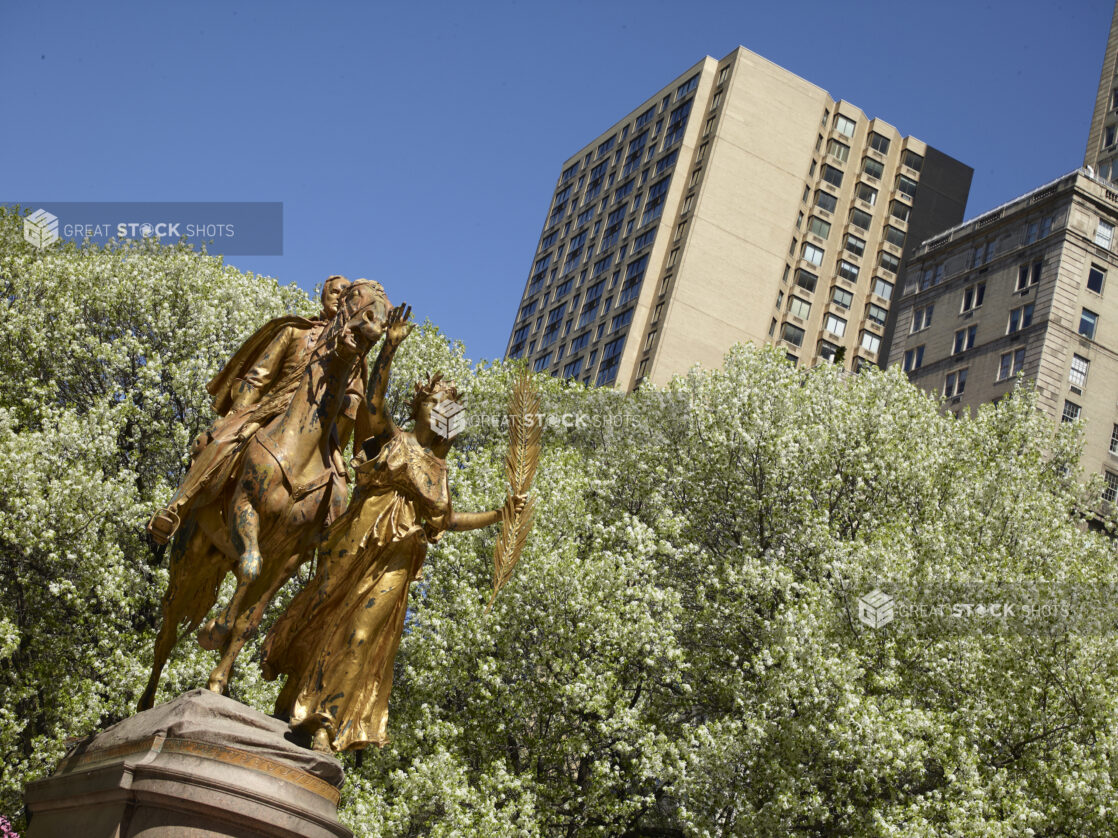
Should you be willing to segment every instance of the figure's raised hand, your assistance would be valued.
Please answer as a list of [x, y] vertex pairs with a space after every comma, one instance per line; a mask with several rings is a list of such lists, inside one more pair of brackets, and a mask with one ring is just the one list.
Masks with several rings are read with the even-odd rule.
[[399, 346], [412, 330], [415, 324], [410, 321], [411, 309], [410, 305], [404, 303], [394, 308], [389, 314], [386, 324], [386, 343], [395, 348]]
[[527, 502], [527, 496], [523, 494], [513, 494], [508, 497], [506, 503], [512, 513], [513, 517], [519, 517], [523, 512]]

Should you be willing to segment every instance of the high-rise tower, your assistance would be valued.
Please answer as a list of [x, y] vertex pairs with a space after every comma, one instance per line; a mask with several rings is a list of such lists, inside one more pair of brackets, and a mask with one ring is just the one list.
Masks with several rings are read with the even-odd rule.
[[961, 220], [973, 170], [794, 75], [742, 47], [719, 61], [707, 56], [563, 163], [508, 344], [507, 355], [526, 358], [534, 369], [589, 383], [630, 389], [646, 377], [659, 384], [697, 362], [715, 368], [734, 342], [777, 343], [800, 365], [835, 360], [851, 368], [884, 359], [883, 338], [898, 272], [910, 247]]

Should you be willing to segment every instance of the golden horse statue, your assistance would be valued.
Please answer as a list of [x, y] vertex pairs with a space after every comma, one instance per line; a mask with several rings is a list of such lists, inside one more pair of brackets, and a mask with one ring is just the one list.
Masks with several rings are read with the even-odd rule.
[[237, 654], [259, 624], [270, 599], [312, 554], [323, 528], [345, 509], [347, 499], [334, 456], [337, 449], [336, 425], [353, 371], [391, 323], [405, 316], [403, 308], [392, 310], [379, 283], [358, 280], [344, 290], [336, 315], [322, 335], [286, 411], [259, 430], [247, 444], [231, 487], [210, 503], [192, 509], [173, 538], [171, 549], [169, 585], [162, 602], [162, 623], [155, 643], [153, 669], [137, 709], [152, 707], [162, 670], [179, 637], [180, 625], [188, 632], [198, 627], [217, 600], [218, 588], [228, 572], [235, 574], [237, 586], [228, 604], [198, 633], [202, 647], [220, 650], [221, 659], [209, 677], [209, 690], [224, 692]]

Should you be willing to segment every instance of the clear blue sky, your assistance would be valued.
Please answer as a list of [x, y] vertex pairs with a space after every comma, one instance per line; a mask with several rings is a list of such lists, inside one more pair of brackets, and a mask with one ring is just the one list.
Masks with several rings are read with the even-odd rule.
[[286, 210], [283, 257], [230, 257], [231, 264], [311, 288], [331, 272], [380, 279], [394, 302], [405, 300], [466, 345], [472, 359], [501, 355], [562, 160], [706, 54], [720, 58], [741, 44], [975, 168], [968, 217], [995, 206], [1081, 165], [1113, 3], [1109, 0], [958, 2], [758, 2], [442, 2], [438, 3], [0, 2], [0, 201], [283, 201]]

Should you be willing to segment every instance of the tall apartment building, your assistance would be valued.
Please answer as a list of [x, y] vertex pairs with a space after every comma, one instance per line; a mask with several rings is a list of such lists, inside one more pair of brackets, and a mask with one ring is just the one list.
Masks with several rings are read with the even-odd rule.
[[1118, 180], [1118, 5], [1116, 3], [1103, 60], [1084, 161], [1084, 166], [1090, 167], [1104, 180]]
[[705, 57], [563, 163], [507, 346], [507, 357], [525, 357], [536, 371], [629, 390], [646, 377], [659, 384], [695, 363], [717, 368], [734, 342], [777, 343], [801, 365], [836, 359], [849, 367], [884, 360], [883, 338], [899, 269], [912, 245], [962, 220], [972, 169], [794, 75], [742, 47], [720, 60]]
[[1014, 386], [1019, 374], [1035, 383], [1040, 406], [1055, 420], [1086, 419], [1083, 468], [1106, 476], [1106, 500], [1118, 500], [1118, 279], [1118, 187], [1082, 168], [925, 242], [910, 259], [896, 316], [896, 338], [891, 345], [889, 364], [900, 364], [916, 386], [943, 395], [954, 412], [1000, 399]]

